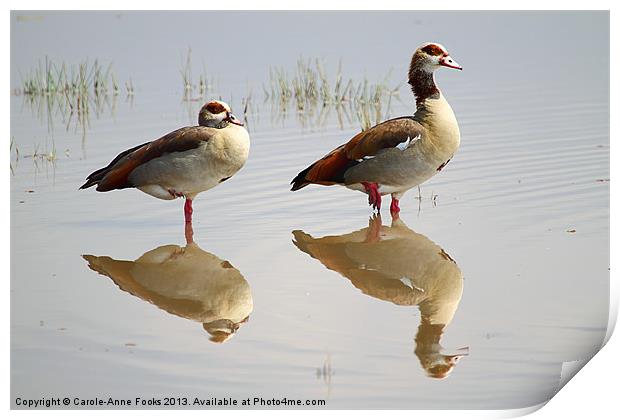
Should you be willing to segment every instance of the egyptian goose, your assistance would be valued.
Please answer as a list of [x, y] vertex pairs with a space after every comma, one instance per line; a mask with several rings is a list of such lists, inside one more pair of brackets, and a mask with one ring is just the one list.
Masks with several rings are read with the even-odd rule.
[[439, 343], [444, 330], [452, 320], [461, 300], [463, 289], [463, 275], [456, 262], [438, 245], [425, 236], [414, 232], [399, 218], [394, 218], [390, 226], [383, 226], [380, 215], [373, 215], [368, 227], [348, 234], [315, 238], [301, 231], [294, 231], [294, 244], [302, 251], [319, 261], [329, 269], [337, 272], [349, 280], [358, 289], [366, 295], [401, 306], [419, 306], [421, 320], [415, 340], [416, 344], [415, 353], [427, 375], [434, 378], [446, 378], [461, 358], [468, 354], [468, 348], [464, 347], [453, 351], [445, 351]]
[[174, 315], [201, 323], [203, 328], [210, 336], [211, 342], [222, 343], [234, 336], [240, 326], [247, 322], [253, 309], [253, 300], [250, 286], [241, 273], [227, 261], [203, 250], [195, 242], [190, 242], [184, 247], [173, 245], [164, 245], [149, 251], [134, 261], [116, 260], [106, 256], [82, 255], [92, 270], [110, 278], [120, 289]]
[[459, 127], [452, 109], [435, 83], [434, 72], [441, 67], [445, 67], [462, 70], [441, 44], [427, 43], [417, 49], [411, 59], [408, 81], [416, 98], [416, 111], [414, 115], [396, 118], [381, 123], [356, 135], [347, 143], [337, 148], [299, 173], [292, 181], [292, 191], [298, 190], [309, 184], [332, 185], [336, 184], [367, 193], [369, 204], [379, 212], [381, 207], [381, 196], [391, 194], [392, 200], [390, 208], [392, 215], [399, 215], [399, 201], [405, 192], [427, 180], [443, 169], [457, 151], [460, 141]]
[[232, 114], [229, 105], [220, 101], [211, 101], [204, 105], [199, 112], [198, 126], [180, 128], [156, 140], [134, 147], [119, 154], [109, 165], [90, 174], [80, 190], [96, 185], [96, 190], [101, 192], [127, 188], [136, 188], [159, 199], [171, 200], [180, 197], [185, 197], [184, 215], [186, 223], [191, 223], [193, 210], [192, 202], [198, 193], [208, 190], [231, 177], [242, 168], [248, 157], [250, 142], [248, 133], [241, 122]]

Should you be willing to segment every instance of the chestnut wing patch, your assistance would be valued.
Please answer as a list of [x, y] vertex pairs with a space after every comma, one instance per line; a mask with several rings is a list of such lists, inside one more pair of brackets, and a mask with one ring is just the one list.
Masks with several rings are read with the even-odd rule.
[[202, 127], [185, 127], [169, 133], [157, 140], [140, 145], [120, 153], [109, 165], [90, 174], [85, 184], [79, 188], [83, 189], [97, 184], [97, 191], [106, 191], [134, 187], [128, 181], [129, 174], [137, 167], [151, 160], [169, 153], [187, 151], [198, 147], [204, 142], [211, 138], [213, 129]]

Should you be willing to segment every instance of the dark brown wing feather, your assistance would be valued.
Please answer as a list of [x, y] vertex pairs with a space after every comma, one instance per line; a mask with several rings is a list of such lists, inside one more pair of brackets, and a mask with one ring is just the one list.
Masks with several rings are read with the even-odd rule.
[[134, 147], [119, 154], [109, 165], [94, 172], [88, 176], [86, 181], [79, 189], [85, 189], [97, 184], [97, 191], [106, 191], [134, 187], [128, 181], [129, 174], [137, 167], [144, 163], [169, 153], [185, 151], [199, 147], [203, 143], [211, 138], [213, 129], [204, 127], [185, 127], [169, 133], [157, 140]]
[[350, 168], [356, 165], [365, 157], [375, 156], [380, 150], [395, 147], [409, 138], [413, 139], [424, 132], [423, 126], [411, 117], [400, 117], [379, 124], [354, 136], [349, 142], [337, 148], [299, 173], [293, 180], [291, 190], [295, 191], [304, 187], [309, 184], [331, 185], [344, 182], [344, 174]]

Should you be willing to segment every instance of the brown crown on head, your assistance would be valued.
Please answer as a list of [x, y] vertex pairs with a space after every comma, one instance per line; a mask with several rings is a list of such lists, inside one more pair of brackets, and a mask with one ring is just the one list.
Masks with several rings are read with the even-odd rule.
[[204, 126], [208, 126], [208, 115], [217, 115], [226, 112], [230, 112], [230, 110], [226, 104], [222, 102], [218, 101], [210, 101], [203, 106], [200, 111], [198, 121], [199, 125]]
[[227, 111], [226, 107], [220, 102], [218, 101], [212, 101], [208, 103], [203, 107], [210, 113], [215, 115]]
[[447, 53], [440, 46], [431, 43], [421, 48], [421, 52], [422, 51], [432, 56], [441, 56]]

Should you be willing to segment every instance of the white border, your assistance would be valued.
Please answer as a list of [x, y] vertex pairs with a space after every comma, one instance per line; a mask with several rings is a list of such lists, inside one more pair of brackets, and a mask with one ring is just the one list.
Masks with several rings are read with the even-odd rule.
[[[593, 418], [610, 418], [609, 413], [618, 412], [616, 387], [614, 379], [618, 377], [618, 365], [615, 354], [620, 354], [620, 347], [617, 337], [612, 336], [606, 346], [585, 366], [576, 379], [571, 381], [544, 408], [532, 414], [531, 418], [546, 419], [584, 417]], [[555, 2], [543, 0], [529, 0], [496, 2], [470, 0], [466, 2], [448, 1], [414, 2], [401, 0], [384, 0], [379, 3], [367, 1], [356, 1], [354, 10], [373, 10], [379, 5], [385, 10], [462, 10], [466, 4], [468, 10], [611, 10], [611, 68], [617, 72], [617, 16], [613, 1], [591, 0], [585, 2], [571, 1]], [[233, 2], [195, 1], [155, 2], [135, 2], [130, 4], [127, 0], [95, 0], [88, 3], [89, 9], [108, 10], [125, 10], [146, 6], [158, 10], [198, 10], [207, 7], [213, 10], [256, 9], [258, 5], [265, 10], [291, 9], [292, 2], [283, 0], [269, 0], [258, 3], [250, 0], [237, 0]], [[9, 56], [10, 40], [10, 9], [20, 10], [53, 9], [65, 10], [84, 9], [85, 3], [72, 0], [50, 2], [41, 0], [23, 1], [8, 0], [2, 28], [2, 50], [4, 58]], [[10, 241], [7, 234], [2, 250], [5, 258], [3, 266], [5, 284], [3, 312], [5, 342], [1, 349], [5, 366], [2, 384], [4, 410], [9, 411], [9, 393], [10, 376], [9, 349], [10, 329], [9, 316], [10, 294], [8, 290], [10, 251]], [[523, 415], [537, 408], [519, 410], [497, 411], [390, 411], [386, 414], [393, 418], [457, 418], [462, 419], [501, 418]], [[11, 411], [8, 415], [18, 418], [29, 418], [42, 415], [52, 418], [81, 418], [85, 415], [95, 418], [109, 418], [111, 413], [107, 411], [74, 412], [61, 411]], [[284, 411], [272, 412], [263, 411], [243, 412], [222, 412], [184, 411], [183, 416], [203, 419], [207, 416], [227, 417], [246, 416], [261, 418], [288, 418], [293, 414]], [[5, 129], [5, 139], [10, 139], [9, 65], [0, 66], [6, 99], [2, 102], [2, 118]], [[317, 10], [347, 10], [348, 3], [337, 4], [332, 0], [297, 1], [294, 9]], [[357, 417], [374, 416], [380, 414], [373, 411], [361, 412], [350, 412], [337, 411], [316, 413], [309, 411], [296, 411], [294, 417], [306, 418], [318, 416], [338, 417], [349, 414]], [[130, 417], [169, 418], [172, 413], [165, 411], [114, 411], [114, 417]], [[608, 339], [615, 325], [618, 309], [618, 287], [616, 278], [611, 280], [611, 306]], [[615, 149], [613, 140], [611, 146], [611, 199], [611, 215], [616, 208]], [[5, 232], [10, 231], [10, 201], [6, 198], [2, 204], [2, 219]], [[616, 115], [617, 82], [612, 75], [610, 115]], [[611, 219], [611, 255], [618, 255], [615, 240], [616, 225]], [[0, 147], [5, 163], [9, 160], [7, 145]], [[9, 176], [5, 176], [2, 181], [6, 191], [10, 191]], [[611, 138], [615, 138], [616, 126], [612, 118], [610, 129]]]

